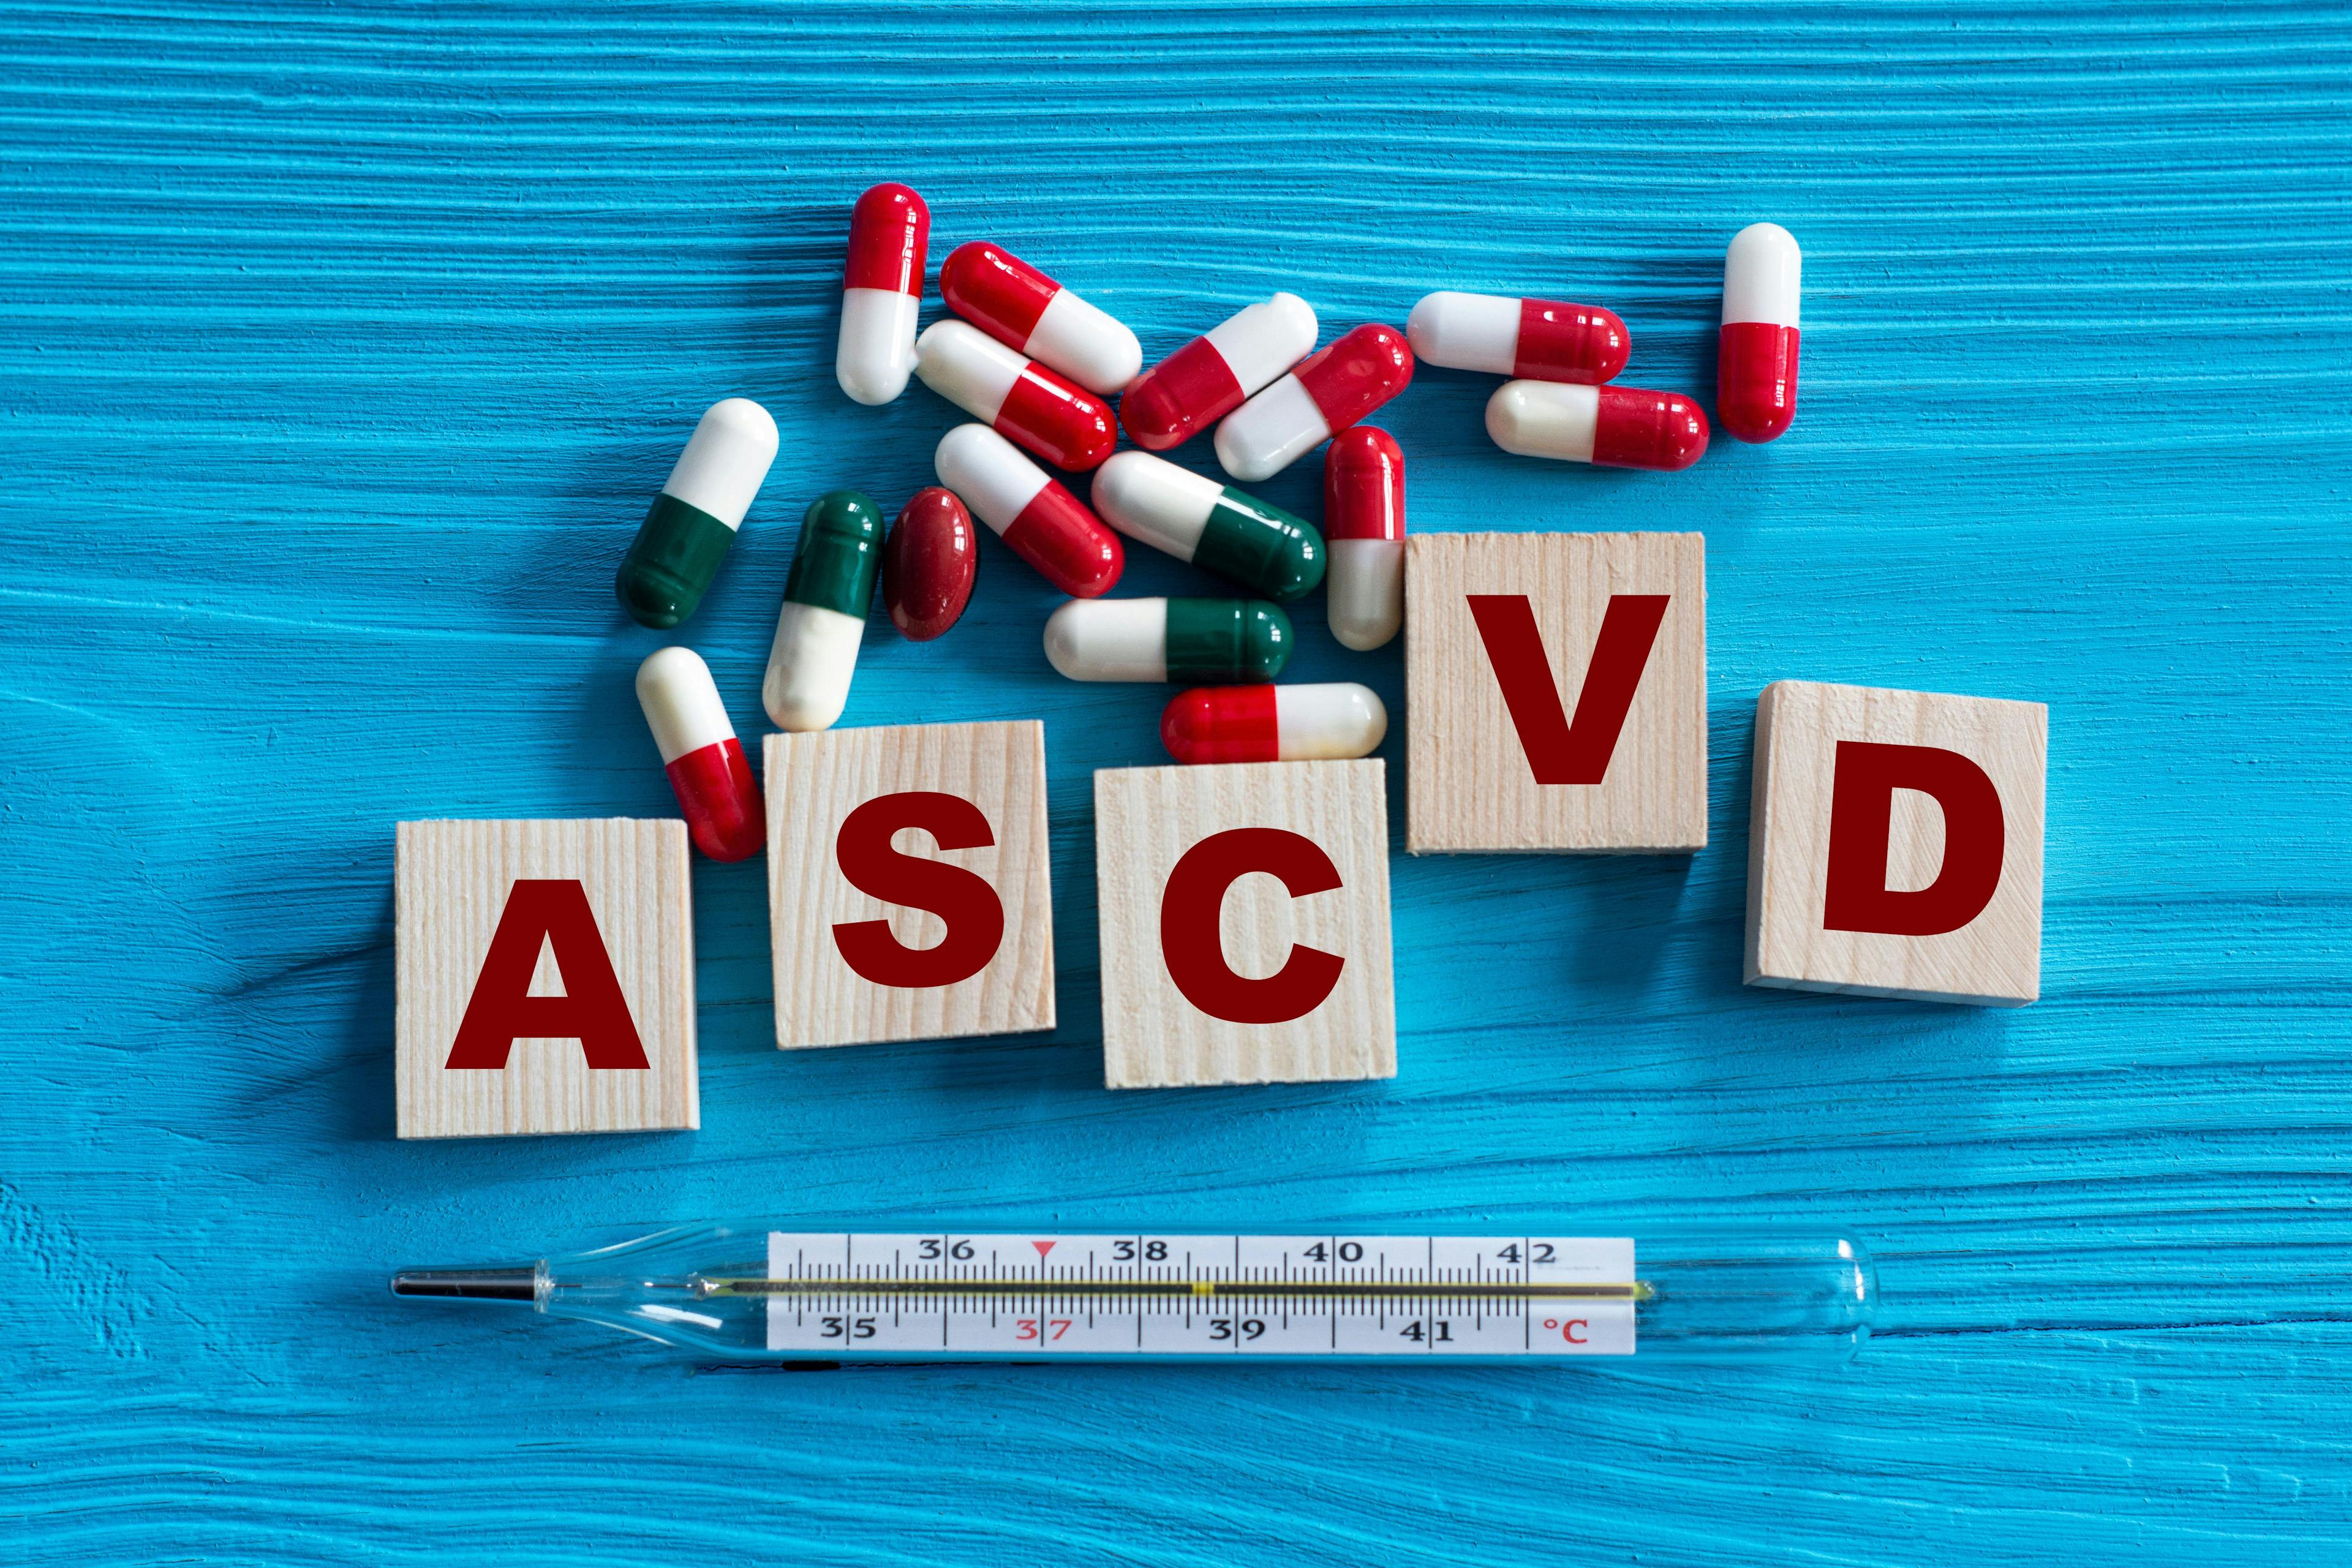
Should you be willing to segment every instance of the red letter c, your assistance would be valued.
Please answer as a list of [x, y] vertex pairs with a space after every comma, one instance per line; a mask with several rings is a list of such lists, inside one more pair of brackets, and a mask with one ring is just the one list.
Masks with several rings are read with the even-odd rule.
[[1274, 1025], [1300, 1017], [1318, 1007], [1337, 984], [1345, 959], [1315, 948], [1294, 944], [1283, 967], [1270, 977], [1252, 981], [1237, 973], [1225, 963], [1221, 942], [1221, 910], [1225, 892], [1238, 878], [1257, 870], [1276, 875], [1294, 899], [1339, 889], [1344, 885], [1328, 854], [1309, 838], [1280, 828], [1255, 827], [1226, 830], [1204, 838], [1186, 851], [1171, 872], [1163, 894], [1160, 931], [1166, 967], [1178, 990], [1200, 1011], [1226, 1022]]

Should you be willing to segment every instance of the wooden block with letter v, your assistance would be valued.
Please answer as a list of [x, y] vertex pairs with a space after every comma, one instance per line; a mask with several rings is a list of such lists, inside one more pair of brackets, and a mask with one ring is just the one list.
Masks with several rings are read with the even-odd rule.
[[1027, 721], [850, 729], [771, 735], [765, 744], [768, 858], [777, 1045], [788, 1048], [1036, 1031], [1055, 1026], [1055, 979], [1042, 723]]
[[395, 858], [397, 1136], [405, 1138], [684, 1129], [698, 1126], [693, 932], [687, 826], [677, 819], [422, 821], [398, 824]]
[[1751, 811], [1745, 980], [1751, 984], [1992, 1005], [2021, 1005], [2039, 997], [2047, 708], [2040, 703], [1782, 680], [1767, 688], [1759, 700]]
[[1371, 760], [1130, 768], [1096, 773], [1097, 854], [1106, 1084], [1118, 1088], [1393, 1078], [1395, 1054], [1384, 763]]
[[1407, 541], [1408, 850], [1413, 854], [1563, 852], [1691, 853], [1707, 842], [1705, 539], [1699, 533], [1539, 534], [1415, 534]]

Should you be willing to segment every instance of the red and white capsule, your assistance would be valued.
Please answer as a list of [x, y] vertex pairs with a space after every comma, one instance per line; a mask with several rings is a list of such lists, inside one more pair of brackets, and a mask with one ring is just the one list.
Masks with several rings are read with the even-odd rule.
[[941, 265], [940, 292], [950, 309], [1010, 346], [1097, 394], [1116, 394], [1136, 378], [1141, 368], [1141, 349], [1134, 333], [1121, 322], [1020, 258], [988, 242], [972, 241], [957, 247]]
[[1404, 335], [1381, 323], [1367, 323], [1349, 331], [1255, 395], [1219, 426], [1214, 443], [1219, 462], [1231, 476], [1246, 483], [1268, 479], [1330, 437], [1356, 424], [1404, 389], [1412, 378], [1414, 359]]
[[1129, 386], [1121, 395], [1120, 415], [1130, 439], [1148, 451], [1163, 452], [1190, 439], [1287, 372], [1312, 352], [1320, 327], [1312, 308], [1297, 295], [1283, 292], [1245, 308], [1175, 352]]
[[917, 344], [917, 373], [928, 387], [1018, 445], [1059, 468], [1076, 471], [1097, 467], [1116, 447], [1118, 426], [1109, 407], [1097, 396], [962, 321], [940, 320], [924, 331]]
[[1330, 562], [1326, 579], [1328, 625], [1337, 640], [1352, 650], [1364, 651], [1382, 647], [1395, 637], [1402, 621], [1405, 542], [1405, 467], [1401, 447], [1385, 429], [1359, 425], [1335, 437], [1325, 458], [1325, 530]]
[[957, 494], [981, 521], [1058, 589], [1075, 597], [1096, 598], [1115, 585], [1123, 569], [1123, 547], [1117, 534], [1065, 488], [988, 426], [969, 423], [947, 432], [935, 449], [935, 469], [941, 483]]
[[708, 858], [723, 862], [740, 861], [761, 850], [766, 835], [763, 801], [706, 662], [690, 648], [675, 646], [657, 650], [642, 662], [634, 685], [694, 843]]
[[920, 195], [904, 184], [881, 184], [866, 190], [855, 205], [851, 219], [836, 357], [836, 381], [853, 400], [870, 406], [887, 404], [901, 395], [915, 366], [916, 327], [924, 281], [929, 219], [927, 206]]
[[1535, 299], [1513, 299], [1473, 293], [1444, 291], [1428, 294], [1415, 305], [1408, 320], [1407, 333], [1412, 351], [1420, 360], [1442, 366], [1524, 378], [1586, 384], [1605, 384], [1623, 370], [1630, 353], [1630, 334], [1621, 318], [1607, 309]]
[[1516, 379], [1496, 389], [1486, 410], [1486, 429], [1498, 447], [1515, 454], [1613, 467], [1667, 471], [1681, 470], [1697, 460], [1707, 446], [1710, 426], [1696, 401], [1679, 395], [1612, 385], [1596, 387]]
[[1387, 717], [1383, 702], [1370, 688], [1354, 683], [1202, 687], [1180, 693], [1162, 710], [1161, 732], [1164, 746], [1177, 762], [1186, 764], [1355, 759], [1370, 755], [1386, 736]]
[[1727, 251], [1718, 359], [1718, 418], [1736, 438], [1751, 443], [1768, 442], [1787, 431], [1795, 410], [1799, 354], [1801, 251], [1789, 230], [1769, 222], [1750, 225], [1734, 237]]

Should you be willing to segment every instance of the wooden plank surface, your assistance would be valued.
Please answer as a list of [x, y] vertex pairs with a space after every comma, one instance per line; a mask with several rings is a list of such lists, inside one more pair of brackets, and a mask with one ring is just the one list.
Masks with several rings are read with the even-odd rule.
[[[1797, 1564], [2335, 1563], [2352, 1552], [2352, 1273], [2342, 1265], [2351, 1110], [2351, 577], [2343, 527], [2352, 447], [2351, 15], [2342, 4], [1376, 5], [402, 5], [383, 0], [0, 1], [0, 456], [10, 477], [0, 684], [0, 1184], [1, 1559], [628, 1565], [692, 1554], [803, 1563]], [[1249, 300], [1297, 288], [1336, 331], [1445, 287], [1606, 303], [1632, 325], [1631, 384], [1706, 392], [1725, 241], [1769, 216], [1807, 246], [1801, 403], [1788, 437], [1654, 476], [1505, 457], [1480, 426], [1493, 378], [1428, 368], [1378, 417], [1409, 452], [1416, 529], [1706, 533], [1710, 843], [1692, 858], [1399, 857], [1391, 863], [1402, 1075], [1389, 1082], [1122, 1095], [1101, 1088], [1090, 774], [1158, 763], [1158, 689], [1074, 686], [1039, 655], [1051, 590], [988, 539], [971, 612], [946, 639], [912, 646], [874, 616], [845, 724], [1045, 720], [1060, 1023], [1053, 1035], [777, 1053], [761, 868], [695, 863], [703, 1127], [662, 1138], [395, 1140], [392, 825], [429, 817], [665, 816], [674, 809], [628, 685], [655, 646], [612, 602], [611, 572], [701, 409], [740, 392], [775, 412], [784, 447], [687, 641], [707, 655], [745, 742], [799, 514], [819, 492], [854, 484], [895, 511], [956, 416], [919, 387], [883, 411], [847, 405], [830, 376], [845, 203], [882, 176], [926, 192], [934, 247], [993, 237], [1129, 322], [1154, 360]], [[388, 1300], [391, 1267], [520, 1258], [688, 1219], [779, 1213], [874, 1221], [957, 1212], [1008, 1225], [1790, 1223], [1846, 1227], [1876, 1249], [1888, 1302], [1881, 1334], [1847, 1367], [971, 1370], [705, 1376], [595, 1330]], [[1995, 1011], [1763, 991], [1739, 984], [1753, 708], [1783, 679], [2035, 697], [2052, 707], [2042, 1000]], [[1403, 649], [1341, 650], [1301, 602], [1290, 680], [1364, 679], [1389, 703], [1391, 773], [1404, 769]], [[1136, 550], [1122, 594], [1213, 593], [1202, 574]], [[1317, 459], [1255, 491], [1318, 516]]]

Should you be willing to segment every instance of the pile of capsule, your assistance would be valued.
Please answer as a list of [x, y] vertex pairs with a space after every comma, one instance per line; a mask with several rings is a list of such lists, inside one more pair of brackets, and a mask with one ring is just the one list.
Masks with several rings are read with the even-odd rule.
[[[913, 377], [972, 417], [942, 437], [933, 457], [940, 485], [918, 490], [886, 532], [881, 510], [861, 492], [836, 489], [811, 504], [798, 539], [762, 687], [765, 711], [786, 732], [828, 729], [845, 710], [877, 577], [893, 623], [909, 640], [930, 640], [952, 628], [971, 598], [977, 562], [973, 516], [1070, 600], [1046, 619], [1044, 652], [1057, 672], [1078, 680], [1188, 683], [1162, 711], [1162, 742], [1181, 763], [1357, 758], [1380, 746], [1388, 721], [1379, 696], [1360, 683], [1276, 686], [1296, 638], [1284, 607], [1328, 581], [1330, 630], [1350, 650], [1379, 648], [1400, 630], [1403, 599], [1405, 458], [1389, 432], [1360, 423], [1409, 384], [1416, 360], [1507, 376], [1485, 412], [1491, 438], [1514, 454], [1619, 467], [1677, 471], [1698, 460], [1710, 437], [1706, 415], [1687, 396], [1614, 385], [1631, 351], [1624, 321], [1601, 307], [1454, 292], [1430, 293], [1411, 312], [1406, 331], [1368, 322], [1316, 349], [1320, 323], [1306, 300], [1286, 292], [1246, 307], [1147, 370], [1131, 330], [993, 243], [965, 243], [940, 265], [939, 290], [952, 314], [917, 334], [930, 225], [927, 205], [910, 187], [888, 183], [866, 191], [852, 210], [835, 370], [843, 392], [867, 406], [892, 403]], [[775, 422], [756, 402], [730, 397], [704, 414], [620, 566], [617, 593], [632, 617], [657, 630], [677, 626], [696, 609], [779, 449]], [[670, 646], [644, 661], [635, 689], [697, 846], [716, 860], [741, 860], [763, 847], [765, 813], [708, 667], [690, 648]], [[1741, 230], [1727, 254], [1717, 410], [1739, 439], [1769, 442], [1788, 428], [1795, 405], [1801, 253], [1788, 231], [1768, 222]], [[1327, 441], [1322, 527], [1159, 457], [1213, 426], [1217, 462], [1236, 481], [1266, 480]], [[1207, 570], [1257, 597], [1106, 599], [1124, 567], [1123, 536]], [[1092, 476], [1089, 506], [1039, 464]], [[1138, 450], [1116, 451], [1121, 427]]]

